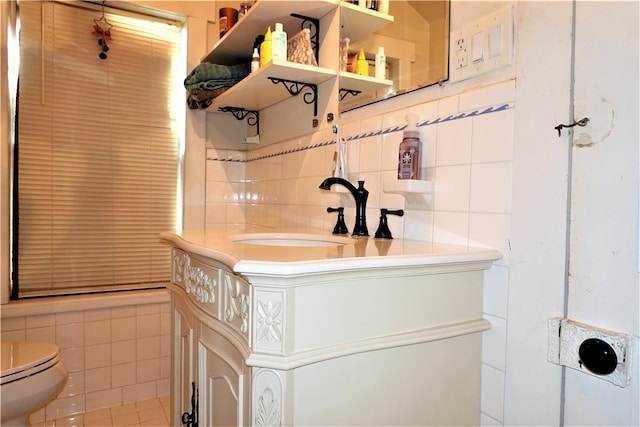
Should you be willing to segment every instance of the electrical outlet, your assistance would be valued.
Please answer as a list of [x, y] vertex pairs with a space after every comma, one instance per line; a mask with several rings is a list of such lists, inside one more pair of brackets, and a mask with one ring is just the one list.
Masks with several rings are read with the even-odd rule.
[[466, 49], [459, 51], [456, 54], [456, 67], [457, 69], [465, 67], [468, 65], [468, 54]]
[[455, 64], [456, 70], [467, 66], [468, 64], [467, 38], [468, 37], [460, 35], [455, 42]]

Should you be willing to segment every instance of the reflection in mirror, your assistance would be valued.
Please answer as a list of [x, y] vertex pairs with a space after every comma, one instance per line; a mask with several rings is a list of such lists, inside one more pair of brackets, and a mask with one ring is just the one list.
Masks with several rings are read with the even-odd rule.
[[394, 19], [392, 23], [361, 40], [356, 41], [348, 47], [352, 55], [362, 48], [370, 65], [370, 76], [374, 76], [374, 59], [379, 47], [383, 47], [386, 58], [386, 78], [393, 81], [392, 86], [369, 93], [363, 93], [356, 96], [345, 96], [340, 103], [340, 112], [346, 111], [421, 88], [439, 83], [448, 79], [449, 29], [449, 19], [450, 7], [449, 0], [390, 0], [389, 5], [389, 13]]

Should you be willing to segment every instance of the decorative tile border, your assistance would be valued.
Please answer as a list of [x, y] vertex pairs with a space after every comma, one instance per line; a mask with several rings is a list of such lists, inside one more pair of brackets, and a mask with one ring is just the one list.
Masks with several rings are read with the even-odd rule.
[[[417, 127], [423, 127], [476, 116], [504, 111], [514, 108], [516, 104], [510, 103], [505, 103], [497, 105], [449, 116], [426, 120], [417, 124]], [[280, 156], [335, 144], [335, 138], [331, 140], [283, 151], [251, 158], [247, 159], [235, 159], [208, 157], [207, 160], [213, 161], [246, 163]], [[396, 126], [346, 137], [346, 141], [351, 141], [402, 131], [408, 126], [404, 125]]]

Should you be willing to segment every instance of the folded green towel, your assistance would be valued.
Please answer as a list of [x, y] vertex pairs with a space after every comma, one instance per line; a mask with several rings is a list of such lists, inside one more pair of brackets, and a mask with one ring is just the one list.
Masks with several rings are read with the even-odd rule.
[[225, 82], [227, 86], [232, 82], [237, 82], [250, 74], [250, 64], [224, 65], [208, 63], [199, 63], [191, 72], [184, 81], [185, 88], [189, 90], [198, 88], [203, 89], [213, 89], [221, 82]]

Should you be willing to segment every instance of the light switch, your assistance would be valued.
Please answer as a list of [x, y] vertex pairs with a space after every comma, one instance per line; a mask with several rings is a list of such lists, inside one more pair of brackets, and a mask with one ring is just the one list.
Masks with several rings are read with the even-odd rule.
[[502, 24], [497, 24], [497, 25], [490, 27], [488, 33], [489, 57], [493, 57], [501, 55], [503, 53], [502, 30]]
[[453, 65], [450, 69], [449, 81], [456, 82], [487, 73], [512, 64], [513, 58], [513, 6], [511, 5], [468, 24], [451, 32], [450, 37], [449, 57]]
[[471, 61], [475, 62], [483, 60], [484, 56], [484, 32], [476, 32], [472, 37]]

